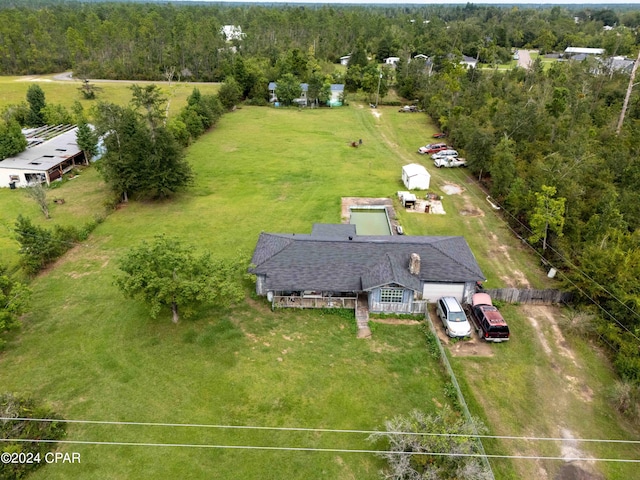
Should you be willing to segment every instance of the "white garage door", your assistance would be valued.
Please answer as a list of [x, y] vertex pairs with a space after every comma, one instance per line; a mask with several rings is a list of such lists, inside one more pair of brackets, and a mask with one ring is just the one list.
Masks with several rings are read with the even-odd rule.
[[463, 299], [465, 284], [442, 284], [430, 283], [423, 286], [423, 299], [428, 300], [428, 302], [433, 303], [437, 301], [440, 297], [447, 296], [455, 297], [459, 301], [462, 303]]

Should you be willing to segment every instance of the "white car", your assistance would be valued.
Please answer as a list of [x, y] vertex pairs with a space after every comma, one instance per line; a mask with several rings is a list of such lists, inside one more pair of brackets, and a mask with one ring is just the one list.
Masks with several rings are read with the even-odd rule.
[[456, 157], [459, 155], [457, 151], [450, 149], [446, 149], [448, 150], [443, 150], [436, 153], [432, 154], [431, 159], [435, 160], [438, 158], [452, 157]]
[[460, 337], [462, 338], [471, 336], [471, 326], [461, 305], [455, 297], [443, 297], [438, 300], [436, 309], [438, 315], [441, 319], [445, 329], [446, 334], [451, 337]]
[[466, 160], [462, 158], [458, 157], [450, 156], [440, 157], [434, 160], [434, 165], [438, 168], [445, 167], [449, 168], [454, 167], [466, 167]]

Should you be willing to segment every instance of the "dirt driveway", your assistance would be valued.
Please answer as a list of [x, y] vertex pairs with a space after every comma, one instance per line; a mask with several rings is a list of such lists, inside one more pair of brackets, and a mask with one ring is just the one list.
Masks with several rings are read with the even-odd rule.
[[527, 69], [531, 66], [532, 61], [529, 50], [518, 50], [518, 67], [525, 68], [523, 69]]

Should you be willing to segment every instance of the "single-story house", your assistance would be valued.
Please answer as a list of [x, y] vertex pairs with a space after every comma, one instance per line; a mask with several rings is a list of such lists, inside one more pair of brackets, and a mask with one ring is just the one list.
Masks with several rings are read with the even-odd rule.
[[413, 60], [419, 61], [423, 61], [425, 66], [425, 70], [430, 76], [432, 72], [434, 65], [433, 60], [428, 56], [424, 54], [417, 54], [411, 59], [409, 59], [410, 63]]
[[597, 48], [575, 47], [567, 47], [564, 52], [566, 57], [571, 57], [578, 54], [589, 55], [597, 56], [605, 54], [605, 49], [601, 48]]
[[402, 166], [402, 180], [405, 186], [409, 190], [428, 190], [430, 183], [430, 175], [424, 166], [414, 163]]
[[427, 302], [434, 302], [442, 296], [453, 296], [462, 302], [469, 302], [478, 282], [486, 279], [465, 239], [459, 236], [358, 236], [354, 224], [314, 224], [311, 234], [261, 233], [256, 246], [249, 271], [256, 276], [256, 294], [267, 297], [274, 307], [323, 308], [356, 308], [366, 302], [370, 312], [425, 313]]
[[391, 65], [395, 66], [400, 61], [400, 57], [389, 57], [384, 60], [384, 61], [386, 65]]
[[616, 56], [614, 57], [610, 57], [604, 60], [602, 60], [603, 70], [608, 73], [613, 74], [614, 72], [625, 73], [630, 74], [633, 68], [635, 61], [632, 59], [628, 59], [622, 56]]
[[340, 64], [344, 66], [347, 66], [351, 57], [351, 55], [348, 55], [340, 57]]
[[465, 68], [476, 68], [478, 63], [478, 60], [472, 57], [466, 56], [467, 55], [462, 55], [462, 59], [460, 62], [460, 64], [465, 66]]
[[72, 125], [50, 126], [23, 131], [29, 145], [26, 150], [14, 156], [0, 161], [0, 187], [25, 187], [33, 183], [50, 183], [69, 171], [76, 165], [87, 164], [84, 154], [78, 145], [76, 137], [77, 127]]
[[[344, 84], [330, 84], [330, 97], [326, 104], [329, 106], [342, 106], [344, 91]], [[301, 90], [301, 94], [299, 98], [294, 99], [294, 103], [298, 105], [305, 106], [309, 105], [309, 100], [307, 96], [308, 92], [308, 83], [300, 83]], [[269, 102], [274, 104], [279, 101], [276, 94], [277, 82], [271, 82], [268, 84], [269, 96]]]

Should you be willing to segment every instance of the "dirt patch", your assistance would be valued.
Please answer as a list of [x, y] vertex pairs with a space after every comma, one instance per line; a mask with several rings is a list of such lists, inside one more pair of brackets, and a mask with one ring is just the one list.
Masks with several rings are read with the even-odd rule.
[[480, 339], [474, 329], [472, 329], [472, 335], [470, 339], [459, 340], [450, 338], [445, 332], [442, 323], [436, 314], [434, 309], [431, 309], [429, 313], [437, 334], [442, 344], [446, 346], [454, 356], [474, 356], [489, 357], [494, 355], [490, 344]]
[[585, 452], [580, 449], [578, 443], [572, 433], [567, 429], [563, 428], [561, 431], [562, 438], [561, 455], [565, 460], [566, 463], [562, 466], [554, 478], [556, 480], [601, 480], [605, 478], [595, 471], [594, 466], [594, 462], [590, 460], [573, 460], [577, 458], [590, 458]]
[[460, 215], [465, 216], [479, 217], [484, 216], [484, 212], [481, 210], [473, 208], [471, 208], [473, 209], [465, 208], [459, 211]]
[[418, 325], [423, 322], [417, 320], [401, 319], [396, 318], [374, 319], [370, 318], [369, 322], [376, 323], [392, 325]]
[[471, 339], [457, 341], [452, 344], [450, 338], [447, 342], [449, 345], [449, 350], [453, 356], [471, 356], [490, 357], [494, 355], [490, 345], [486, 342], [479, 340], [474, 333]]
[[371, 112], [374, 117], [379, 118], [382, 116], [382, 113], [377, 111], [378, 110], [372, 109]]
[[441, 190], [445, 192], [445, 194], [450, 195], [460, 195], [465, 189], [462, 187], [456, 184], [446, 182], [442, 187], [441, 185]]
[[405, 209], [409, 213], [426, 213], [426, 209], [428, 206], [430, 214], [446, 214], [441, 202], [441, 200], [417, 200], [414, 207]]
[[524, 313], [533, 327], [546, 354], [550, 356], [552, 351], [544, 333], [544, 329], [540, 328], [542, 323], [550, 327], [552, 333], [553, 341], [556, 347], [557, 352], [562, 356], [570, 360], [574, 366], [578, 366], [573, 353], [568, 347], [568, 345], [557, 323], [557, 319], [561, 314], [557, 308], [553, 307], [537, 305], [524, 305], [523, 308]]
[[464, 216], [479, 217], [483, 217], [485, 214], [483, 210], [475, 206], [468, 195], [463, 195], [465, 203], [463, 209], [459, 210], [460, 215]]

